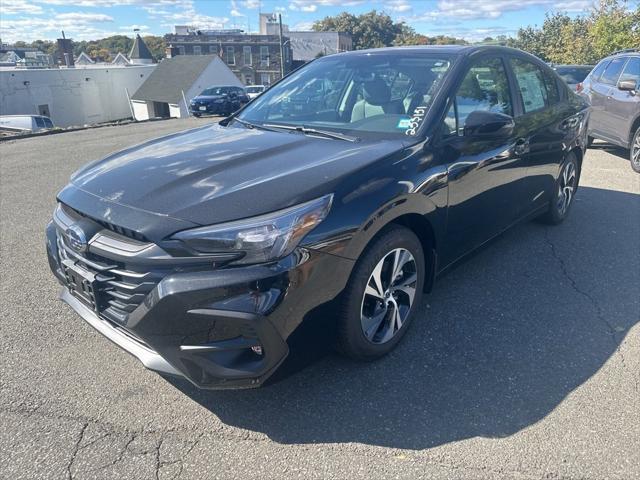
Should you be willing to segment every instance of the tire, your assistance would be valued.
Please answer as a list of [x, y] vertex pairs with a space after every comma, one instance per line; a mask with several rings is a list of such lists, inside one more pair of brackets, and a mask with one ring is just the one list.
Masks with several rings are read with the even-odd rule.
[[640, 174], [640, 126], [636, 131], [632, 139], [630, 150], [630, 160], [632, 169], [636, 172]]
[[[421, 299], [425, 276], [424, 253], [419, 239], [412, 231], [404, 227], [394, 225], [384, 229], [365, 251], [357, 262], [345, 291], [338, 320], [337, 345], [339, 351], [352, 359], [363, 361], [370, 361], [382, 357], [395, 348], [405, 334], [415, 314]], [[395, 280], [389, 285], [395, 261], [400, 267]]]
[[200, 118], [201, 114], [197, 113], [193, 113], [193, 116], [196, 118]]
[[579, 172], [579, 166], [575, 153], [570, 152], [565, 159], [560, 170], [560, 173], [556, 183], [553, 196], [550, 202], [549, 210], [539, 218], [544, 223], [555, 225], [562, 223], [566, 218], [574, 202], [575, 194], [578, 188]]

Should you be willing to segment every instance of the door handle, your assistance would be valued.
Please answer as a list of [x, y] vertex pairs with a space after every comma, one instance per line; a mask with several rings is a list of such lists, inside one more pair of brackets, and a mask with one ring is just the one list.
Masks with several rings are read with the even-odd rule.
[[516, 141], [514, 148], [514, 153], [517, 155], [523, 155], [529, 152], [529, 140], [527, 139], [521, 138]]

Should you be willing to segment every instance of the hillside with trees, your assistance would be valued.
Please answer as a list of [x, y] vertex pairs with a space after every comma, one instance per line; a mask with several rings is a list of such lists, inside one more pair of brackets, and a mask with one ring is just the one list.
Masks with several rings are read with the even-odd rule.
[[[119, 52], [128, 55], [133, 45], [133, 38], [123, 35], [116, 35], [101, 39], [86, 41], [73, 41], [74, 54], [76, 57], [83, 51], [94, 60], [107, 61], [111, 61]], [[155, 59], [159, 60], [165, 57], [165, 45], [164, 38], [160, 36], [149, 36], [142, 37]], [[56, 42], [47, 40], [37, 40], [31, 43], [21, 42], [15, 42], [15, 47], [34, 47], [46, 53], [54, 54], [56, 50]]]

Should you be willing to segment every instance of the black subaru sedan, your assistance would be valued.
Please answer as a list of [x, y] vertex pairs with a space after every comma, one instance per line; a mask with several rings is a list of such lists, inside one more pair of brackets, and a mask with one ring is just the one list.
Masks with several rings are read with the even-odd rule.
[[335, 346], [346, 355], [357, 360], [375, 360], [395, 348], [413, 323], [428, 321], [420, 307], [422, 296], [431, 290], [438, 275], [473, 250], [520, 221], [535, 218], [557, 225], [569, 215], [578, 185], [586, 141], [589, 108], [547, 65], [531, 55], [505, 47], [453, 47], [382, 48], [326, 56], [292, 73], [233, 116], [219, 123], [159, 138], [116, 153], [82, 168], [59, 194], [54, 217], [47, 230], [47, 248], [52, 271], [62, 285], [61, 298], [88, 323], [153, 370], [185, 377], [201, 388], [259, 387], [289, 354], [288, 337], [321, 310], [326, 325], [336, 325]]

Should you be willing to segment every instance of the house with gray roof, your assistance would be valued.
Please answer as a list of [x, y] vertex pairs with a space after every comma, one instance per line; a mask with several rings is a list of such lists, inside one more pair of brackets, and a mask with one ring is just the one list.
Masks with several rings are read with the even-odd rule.
[[188, 102], [206, 88], [214, 86], [243, 86], [239, 79], [217, 55], [179, 55], [175, 57], [163, 60], [132, 96], [131, 101], [134, 114], [136, 120], [146, 120], [152, 118], [171, 117], [180, 118], [189, 117]]

